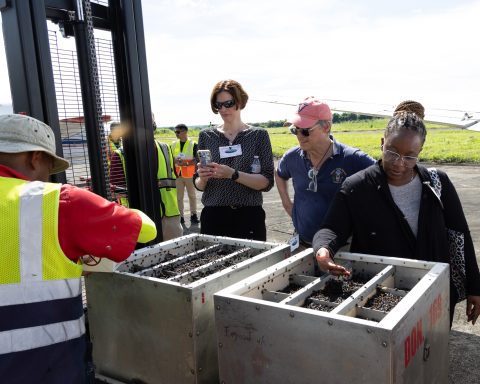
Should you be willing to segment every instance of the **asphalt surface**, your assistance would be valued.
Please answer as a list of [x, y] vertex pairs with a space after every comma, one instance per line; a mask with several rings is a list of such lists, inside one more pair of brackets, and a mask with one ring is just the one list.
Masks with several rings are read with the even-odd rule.
[[[480, 319], [475, 326], [466, 322], [465, 309], [465, 301], [456, 306], [454, 320], [450, 337], [450, 344], [449, 348], [450, 360], [449, 379], [450, 383], [475, 384], [480, 383]], [[479, 202], [480, 190], [480, 166], [458, 165], [459, 166], [435, 165], [439, 169], [444, 170], [449, 176], [457, 190], [468, 222], [474, 243], [477, 259], [480, 265], [480, 206]], [[293, 232], [293, 226], [289, 217], [283, 209], [276, 187], [264, 194], [264, 208], [266, 212], [267, 240], [273, 242], [288, 242]], [[186, 221], [185, 234], [199, 231], [198, 225], [191, 226], [189, 222], [190, 213], [188, 199], [185, 193], [185, 217]], [[197, 191], [198, 213], [201, 213], [201, 193]], [[290, 182], [290, 196], [294, 195]]]

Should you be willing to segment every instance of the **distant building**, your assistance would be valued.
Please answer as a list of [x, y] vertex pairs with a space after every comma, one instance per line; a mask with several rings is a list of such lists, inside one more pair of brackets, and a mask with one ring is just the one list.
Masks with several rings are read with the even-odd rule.
[[[60, 119], [59, 123], [62, 140], [63, 154], [66, 159], [70, 161], [71, 167], [65, 171], [68, 183], [80, 186], [88, 186], [90, 178], [90, 171], [88, 151], [85, 127], [85, 120], [83, 116], [76, 117]], [[112, 120], [110, 115], [103, 115], [102, 119], [105, 125]]]

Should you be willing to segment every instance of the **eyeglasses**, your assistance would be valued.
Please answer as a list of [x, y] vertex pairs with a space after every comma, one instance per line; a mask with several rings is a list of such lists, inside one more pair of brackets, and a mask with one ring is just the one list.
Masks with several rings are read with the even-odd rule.
[[297, 134], [300, 133], [304, 136], [306, 137], [310, 136], [310, 131], [314, 129], [317, 126], [315, 125], [309, 128], [299, 128], [295, 126], [291, 126], [290, 128], [290, 132], [295, 135], [299, 135]]
[[317, 192], [317, 178], [318, 170], [312, 167], [308, 172], [307, 175], [310, 180], [309, 184], [307, 189], [308, 191]]
[[416, 164], [418, 160], [418, 157], [408, 156], [403, 156], [393, 151], [387, 149], [383, 149], [383, 145], [382, 147], [384, 155], [383, 157], [384, 161], [393, 163], [399, 160], [403, 161], [402, 162], [402, 165], [407, 168], [413, 168]]
[[233, 99], [222, 102], [218, 102], [218, 101], [214, 103], [214, 107], [218, 110], [219, 110], [223, 107], [227, 108], [227, 109], [232, 107], [236, 104], [234, 99]]
[[183, 132], [181, 131], [175, 131], [175, 134], [178, 135]]

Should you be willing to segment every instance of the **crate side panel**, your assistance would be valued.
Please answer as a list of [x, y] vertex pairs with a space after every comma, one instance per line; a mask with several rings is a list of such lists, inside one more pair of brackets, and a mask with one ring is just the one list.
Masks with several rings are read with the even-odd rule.
[[192, 317], [191, 292], [187, 289], [171, 284], [160, 284], [154, 280], [118, 273], [107, 274], [99, 273], [89, 275], [86, 280], [89, 322], [93, 345], [94, 362], [99, 373], [125, 380], [141, 379], [145, 382], [168, 383], [194, 383], [194, 354], [192, 336]]
[[436, 267], [438, 274], [432, 273], [419, 283], [425, 287], [404, 318], [398, 322], [398, 326], [394, 328], [394, 365], [395, 383], [448, 383], [449, 349], [449, 275], [448, 266], [443, 268]]
[[225, 288], [245, 278], [263, 270], [285, 259], [285, 248], [281, 247], [276, 247], [276, 252], [269, 252], [263, 257], [260, 255], [239, 267], [232, 269], [227, 273], [223, 273], [214, 279], [204, 278], [195, 283], [200, 284], [205, 281], [202, 285], [194, 287], [192, 291], [192, 299], [193, 307], [195, 351], [197, 377], [198, 383], [202, 383], [209, 384], [214, 382], [218, 382], [218, 369], [217, 340], [214, 319], [214, 304], [213, 295], [220, 290]]
[[391, 355], [389, 331], [372, 326], [342, 320], [338, 316], [331, 318], [323, 315], [311, 314], [311, 311], [293, 310], [277, 307], [271, 304], [265, 305], [229, 297], [215, 295], [215, 315], [218, 340], [220, 382], [227, 384], [260, 383], [311, 383], [315, 382], [336, 383], [370, 383], [374, 382], [383, 383], [390, 382], [391, 376], [390, 363]]

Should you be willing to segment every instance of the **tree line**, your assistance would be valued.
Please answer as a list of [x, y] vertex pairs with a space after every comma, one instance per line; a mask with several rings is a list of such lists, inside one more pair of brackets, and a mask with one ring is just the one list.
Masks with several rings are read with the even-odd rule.
[[[370, 116], [366, 115], [347, 112], [343, 113], [333, 113], [333, 123], [349, 122], [354, 121], [359, 121], [377, 119], [377, 117]], [[287, 126], [288, 124], [287, 120], [270, 120], [266, 122], [254, 123], [248, 123], [251, 125], [264, 128], [274, 128], [278, 127], [279, 128]]]
[[[333, 123], [369, 120], [377, 119], [380, 117], [375, 117], [366, 115], [347, 112], [343, 113], [333, 113]], [[288, 126], [289, 124], [286, 119], [281, 120], [269, 120], [265, 122], [249, 123], [247, 124], [254, 126], [264, 128], [280, 128]], [[174, 130], [174, 127], [158, 127], [154, 123], [154, 127], [157, 133], [165, 132], [164, 133]], [[208, 125], [192, 126], [188, 127], [193, 130], [200, 130], [212, 127], [214, 125], [210, 124]]]

